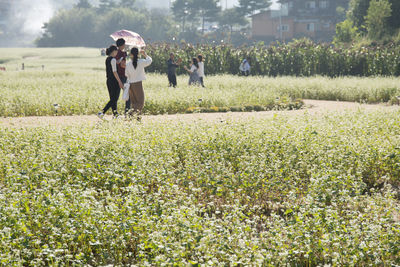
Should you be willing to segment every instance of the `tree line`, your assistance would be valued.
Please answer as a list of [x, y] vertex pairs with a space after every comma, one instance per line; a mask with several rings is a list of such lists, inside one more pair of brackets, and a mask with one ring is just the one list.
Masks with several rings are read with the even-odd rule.
[[357, 42], [362, 44], [367, 43], [386, 43], [394, 41], [400, 43], [400, 0], [350, 0], [349, 9], [347, 13], [346, 20], [338, 24], [337, 27], [335, 41], [337, 44], [342, 43], [353, 43]]
[[[109, 44], [109, 35], [113, 32], [125, 28], [141, 33], [150, 42], [179, 42], [184, 41], [192, 43], [200, 42], [207, 43], [215, 43], [226, 42], [239, 45], [249, 42], [248, 26], [250, 21], [249, 15], [268, 9], [271, 4], [271, 0], [240, 0], [236, 7], [222, 10], [219, 0], [175, 0], [170, 9], [153, 9], [149, 10], [140, 6], [136, 0], [100, 0], [98, 5], [92, 5], [89, 0], [78, 0], [72, 9], [62, 9], [43, 26], [44, 33], [36, 41], [37, 46], [44, 47], [78, 46], [97, 47], [103, 47]], [[216, 25], [210, 29], [209, 25]]]

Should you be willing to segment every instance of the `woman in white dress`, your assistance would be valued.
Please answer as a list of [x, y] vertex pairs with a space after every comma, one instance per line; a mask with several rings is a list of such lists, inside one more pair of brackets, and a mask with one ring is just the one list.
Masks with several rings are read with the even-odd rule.
[[131, 61], [127, 65], [125, 70], [125, 74], [130, 84], [129, 92], [131, 104], [131, 109], [128, 113], [132, 116], [134, 113], [138, 115], [138, 120], [140, 120], [140, 116], [143, 110], [145, 101], [145, 98], [142, 81], [146, 80], [145, 68], [151, 65], [152, 61], [152, 58], [146, 54], [144, 50], [141, 51], [142, 56], [146, 59], [139, 59], [139, 49], [134, 47], [131, 51]]
[[192, 61], [192, 65], [191, 63], [190, 69], [185, 66], [185, 70], [190, 74], [189, 81], [189, 85], [196, 85], [200, 83], [199, 70], [199, 66], [197, 58], [193, 58]]

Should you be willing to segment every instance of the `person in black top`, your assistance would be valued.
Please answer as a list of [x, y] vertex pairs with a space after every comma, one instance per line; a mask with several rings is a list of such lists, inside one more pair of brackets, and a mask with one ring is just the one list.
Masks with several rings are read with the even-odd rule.
[[170, 59], [167, 61], [167, 65], [168, 69], [167, 71], [169, 83], [170, 88], [172, 86], [175, 88], [177, 85], [176, 68], [178, 68], [182, 61], [180, 58], [177, 63], [176, 61], [175, 63], [175, 56], [172, 52], [170, 55]]
[[117, 55], [118, 49], [115, 45], [111, 45], [106, 51], [107, 56], [106, 63], [107, 83], [108, 93], [109, 91], [110, 100], [102, 111], [98, 113], [98, 118], [103, 119], [105, 113], [111, 108], [113, 112], [114, 118], [117, 118], [119, 115], [117, 111], [117, 104], [120, 94], [121, 90], [124, 86], [118, 74], [117, 69], [117, 62], [115, 58]]
[[[116, 44], [118, 48], [118, 52], [116, 57], [115, 58], [117, 61], [117, 71], [121, 81], [124, 85], [127, 81], [125, 74], [125, 71], [127, 59], [127, 52], [125, 51], [125, 47], [126, 41], [121, 38], [116, 41]], [[125, 114], [127, 114], [130, 109], [130, 100], [128, 100], [127, 102], [126, 100], [125, 110]]]

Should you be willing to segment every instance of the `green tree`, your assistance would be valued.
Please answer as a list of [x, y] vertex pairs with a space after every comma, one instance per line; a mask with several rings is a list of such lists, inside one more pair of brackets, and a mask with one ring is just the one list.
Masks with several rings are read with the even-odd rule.
[[352, 22], [348, 19], [336, 25], [336, 34], [334, 38], [334, 43], [349, 43], [356, 39], [358, 35], [358, 28], [354, 27]]
[[369, 37], [374, 40], [378, 40], [382, 38], [388, 31], [388, 19], [391, 15], [392, 11], [391, 9], [391, 5], [388, 0], [371, 0], [370, 5], [368, 9], [366, 19], [365, 17], [368, 34]]
[[202, 21], [202, 34], [204, 34], [205, 26], [205, 22], [214, 22], [218, 20], [218, 16], [221, 9], [219, 5], [219, 0], [193, 0], [191, 4], [191, 10], [193, 10], [197, 17], [199, 17]]
[[125, 29], [132, 30], [140, 34], [146, 33], [146, 27], [149, 23], [149, 19], [147, 14], [142, 12], [138, 12], [131, 9], [123, 8], [114, 8], [105, 14], [98, 22], [96, 26], [96, 35], [98, 39], [97, 41], [98, 45], [104, 46], [108, 45], [110, 40], [109, 35], [114, 32], [118, 30]]
[[146, 28], [145, 32], [145, 36], [152, 41], [171, 41], [174, 34], [175, 24], [171, 17], [164, 9], [152, 9], [148, 11], [149, 22]]
[[393, 29], [399, 29], [400, 27], [400, 1], [398, 0], [390, 0], [392, 10], [392, 14], [388, 21], [389, 26]]
[[79, 2], [74, 6], [77, 8], [84, 8], [89, 9], [87, 8], [92, 8], [92, 6], [89, 1], [90, 0], [79, 0]]
[[349, 10], [347, 15], [349, 19], [353, 22], [354, 26], [361, 30], [365, 30], [365, 18], [367, 15], [368, 10], [369, 6], [371, 0], [351, 0], [349, 6]]
[[47, 23], [43, 27], [45, 31], [42, 37], [37, 40], [36, 42], [39, 47], [57, 47], [78, 46], [97, 47], [101, 46], [96, 41], [96, 34], [94, 29], [98, 20], [97, 14], [91, 9], [81, 9], [75, 8], [70, 10], [64, 10], [59, 12]]
[[248, 24], [248, 20], [239, 12], [237, 8], [232, 8], [222, 11], [222, 12], [218, 22], [221, 28], [228, 27], [230, 31], [230, 36], [232, 36], [234, 26], [245, 26]]
[[176, 0], [175, 2], [174, 0], [172, 7], [171, 6], [172, 12], [176, 20], [182, 23], [182, 32], [185, 32], [186, 24], [187, 21], [190, 15], [193, 18], [192, 0]]
[[256, 12], [258, 11], [262, 11], [267, 9], [272, 5], [271, 0], [239, 0], [238, 11], [243, 15], [252, 15]]

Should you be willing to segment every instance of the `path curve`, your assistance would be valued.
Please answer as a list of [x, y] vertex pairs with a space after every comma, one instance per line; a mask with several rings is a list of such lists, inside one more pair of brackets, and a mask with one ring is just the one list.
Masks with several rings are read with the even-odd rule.
[[[305, 104], [305, 108], [293, 111], [267, 111], [263, 112], [213, 113], [182, 114], [168, 115], [154, 115], [144, 116], [143, 122], [162, 122], [169, 121], [180, 122], [184, 121], [188, 122], [199, 121], [239, 120], [242, 120], [254, 118], [263, 118], [270, 117], [276, 114], [290, 114], [297, 115], [307, 113], [313, 115], [336, 112], [341, 112], [361, 110], [376, 110], [380, 109], [389, 110], [400, 110], [400, 107], [396, 106], [389, 106], [381, 104], [377, 105], [372, 105], [349, 102], [331, 101], [309, 100], [304, 100]], [[85, 115], [83, 116], [54, 116], [32, 117], [0, 118], [0, 127], [24, 127], [63, 126], [94, 125], [100, 121], [95, 115]], [[112, 117], [107, 117], [109, 121]]]

